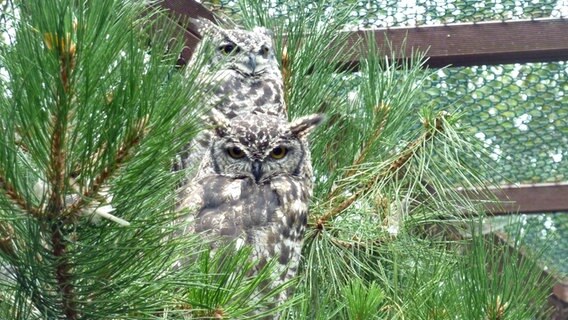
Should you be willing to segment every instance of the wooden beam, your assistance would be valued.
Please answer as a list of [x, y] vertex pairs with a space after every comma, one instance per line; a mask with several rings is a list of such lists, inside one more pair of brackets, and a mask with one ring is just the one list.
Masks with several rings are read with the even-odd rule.
[[183, 28], [189, 30], [192, 34], [198, 35], [197, 29], [194, 29], [193, 25], [189, 24], [187, 20], [189, 17], [194, 18], [201, 17], [213, 21], [215, 20], [213, 13], [206, 8], [200, 3], [193, 0], [161, 0], [158, 4], [164, 8], [170, 10], [172, 13], [180, 18], [180, 23], [184, 23]]
[[568, 285], [560, 283], [558, 283], [554, 286], [553, 291], [553, 293], [561, 300], [565, 302], [568, 302]]
[[[413, 50], [427, 51], [428, 63], [429, 67], [486, 65], [535, 62], [543, 62], [568, 60], [568, 20], [562, 19], [536, 19], [527, 21], [487, 22], [454, 24], [435, 26], [406, 27], [358, 31], [350, 35], [350, 43], [354, 44], [359, 39], [365, 40], [367, 32], [371, 32], [378, 47], [383, 49], [385, 53], [389, 53], [387, 39], [392, 43], [394, 51], [400, 53], [403, 43], [407, 43], [404, 53], [409, 56]], [[347, 63], [351, 66], [357, 66], [359, 57], [355, 56]]]
[[503, 186], [496, 190], [493, 190], [498, 199], [504, 202], [502, 206], [488, 205], [488, 210], [491, 215], [504, 215], [518, 212], [519, 213], [532, 214], [550, 212], [568, 211], [568, 184], [563, 183], [561, 184], [540, 184], [512, 186]]
[[564, 301], [563, 301], [555, 295], [554, 294], [549, 296], [548, 301], [550, 306], [552, 306], [553, 310], [551, 314], [550, 315], [552, 320], [563, 320], [568, 319], [568, 302]]
[[[388, 48], [388, 40], [392, 43], [394, 51], [399, 53], [406, 42], [404, 53], [408, 57], [413, 50], [427, 51], [427, 63], [430, 67], [488, 65], [512, 63], [543, 62], [568, 60], [568, 20], [562, 19], [535, 19], [533, 20], [467, 23], [430, 26], [406, 27], [398, 27], [351, 32], [349, 43], [353, 44], [360, 40], [366, 40], [366, 33], [371, 32], [376, 43], [386, 53], [391, 52]], [[180, 26], [188, 31], [186, 37], [187, 48], [182, 55], [185, 59], [189, 58], [200, 37], [198, 33], [187, 20], [188, 17], [202, 17], [214, 21], [214, 15], [201, 4], [193, 0], [161, 0], [160, 5], [171, 11], [173, 16], [180, 21]], [[351, 67], [358, 67], [359, 56], [355, 55], [347, 59], [346, 64]]]
[[189, 21], [189, 18], [197, 18], [202, 17], [214, 21], [214, 16], [212, 12], [205, 8], [202, 4], [192, 0], [160, 0], [157, 4], [166, 9], [170, 12], [170, 17], [184, 30], [185, 46], [180, 55], [180, 59], [177, 61], [179, 66], [185, 65], [190, 58], [201, 37], [198, 32]]

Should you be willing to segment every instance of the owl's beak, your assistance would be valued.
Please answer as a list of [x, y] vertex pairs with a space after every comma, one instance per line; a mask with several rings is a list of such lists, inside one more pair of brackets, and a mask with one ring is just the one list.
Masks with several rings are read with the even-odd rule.
[[249, 53], [249, 57], [248, 55], [249, 60], [248, 63], [253, 75], [255, 73], [256, 65], [256, 55], [253, 53]]
[[252, 164], [252, 173], [255, 179], [256, 180], [254, 181], [258, 183], [261, 177], [262, 173], [262, 164], [259, 160], [255, 160]]

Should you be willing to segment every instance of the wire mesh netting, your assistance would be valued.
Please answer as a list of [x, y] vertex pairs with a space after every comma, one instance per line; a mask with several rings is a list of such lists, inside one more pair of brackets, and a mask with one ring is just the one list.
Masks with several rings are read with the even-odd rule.
[[[444, 110], [459, 110], [465, 114], [462, 125], [475, 137], [483, 142], [489, 155], [489, 160], [496, 173], [488, 176], [488, 183], [504, 184], [531, 183], [559, 183], [568, 181], [568, 78], [568, 61], [464, 67], [451, 67], [438, 70], [430, 80], [424, 93], [424, 103], [432, 103]], [[462, 1], [456, 0], [356, 1], [328, 1], [326, 5], [331, 19], [336, 8], [340, 6], [352, 6], [351, 21], [344, 28], [349, 30], [407, 26], [435, 25], [451, 23], [465, 23], [489, 21], [504, 21], [549, 18], [564, 18], [568, 16], [568, 1], [537, 0], [527, 1], [498, 0], [492, 1]], [[548, 245], [543, 257], [543, 265], [552, 270], [561, 278], [568, 278], [568, 270], [565, 261], [568, 256], [568, 214], [547, 214], [521, 219], [528, 246], [537, 248], [547, 241]], [[299, 9], [282, 0], [274, 0], [266, 3], [267, 11], [274, 19], [287, 19], [288, 14]], [[206, 1], [207, 6], [238, 21], [240, 13], [237, 1]], [[473, 154], [470, 158], [474, 165], [481, 159]]]
[[[357, 28], [377, 28], [397, 26], [406, 26], [429, 25], [450, 23], [515, 20], [546, 18], [562, 18], [568, 16], [568, 0], [534, 0], [530, 1], [506, 0], [479, 1], [447, 0], [406, 0], [402, 1], [394, 0], [370, 1], [355, 0], [353, 1], [328, 1], [326, 5], [332, 11], [339, 6], [349, 6], [353, 7], [350, 25]], [[232, 0], [226, 1], [210, 0], [203, 3], [208, 7], [238, 17], [238, 1]], [[273, 0], [266, 3], [269, 13], [275, 17], [285, 17], [288, 12], [293, 12], [294, 8], [286, 0]]]
[[[431, 101], [442, 108], [452, 109], [456, 107], [466, 114], [464, 124], [472, 134], [483, 142], [499, 174], [487, 177], [500, 184], [523, 183], [559, 182], [568, 180], [568, 151], [565, 147], [568, 143], [568, 96], [564, 95], [568, 87], [568, 66], [564, 61], [551, 63], [539, 63], [440, 69], [431, 81], [429, 87], [426, 91], [427, 101]], [[470, 157], [471, 161], [475, 162], [477, 157]]]
[[[464, 113], [463, 125], [484, 144], [497, 174], [487, 176], [489, 182], [500, 184], [559, 183], [568, 181], [568, 95], [568, 66], [566, 62], [553, 62], [549, 63], [538, 63], [457, 68], [441, 69], [431, 81], [430, 88], [424, 93], [435, 103], [443, 108], [459, 107]], [[504, 229], [506, 233], [521, 229], [527, 247], [537, 250], [543, 250], [541, 265], [563, 281], [568, 280], [568, 266], [565, 262], [568, 256], [568, 214], [564, 213], [522, 216], [520, 221]], [[473, 156], [468, 158], [475, 164], [480, 158]]]
[[353, 15], [355, 23], [360, 26], [367, 27], [408, 26], [438, 24], [462, 22], [477, 22], [493, 20], [532, 19], [546, 17], [560, 17], [566, 14], [566, 3], [562, 1], [468, 1], [443, 0], [441, 1], [431, 0], [399, 1], [392, 0], [385, 1], [361, 1]]
[[[541, 254], [541, 260], [539, 261], [542, 267], [553, 274], [558, 276], [563, 283], [568, 284], [568, 265], [566, 261], [567, 254], [566, 249], [566, 239], [568, 239], [568, 214], [564, 213], [549, 214], [533, 216], [521, 215], [516, 223], [511, 224], [504, 228], [504, 232], [515, 235], [517, 231], [522, 233], [525, 246], [532, 248], [540, 248], [537, 254]], [[500, 220], [509, 219], [508, 217], [499, 217]]]

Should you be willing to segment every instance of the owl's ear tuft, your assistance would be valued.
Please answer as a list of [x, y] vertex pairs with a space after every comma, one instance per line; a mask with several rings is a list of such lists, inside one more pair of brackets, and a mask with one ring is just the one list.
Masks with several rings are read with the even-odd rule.
[[322, 114], [313, 114], [311, 115], [305, 116], [292, 121], [290, 125], [290, 129], [293, 134], [299, 137], [304, 137], [308, 135], [318, 126], [322, 123], [325, 118]]
[[202, 36], [209, 35], [213, 35], [217, 33], [218, 33], [220, 28], [211, 21], [205, 18], [201, 17], [197, 18], [190, 18], [190, 22], [195, 26], [197, 30]]
[[217, 136], [222, 137], [226, 135], [230, 126], [230, 122], [228, 118], [221, 112], [214, 108], [209, 112], [211, 112], [211, 116], [210, 117], [213, 124], [214, 129], [217, 135]]

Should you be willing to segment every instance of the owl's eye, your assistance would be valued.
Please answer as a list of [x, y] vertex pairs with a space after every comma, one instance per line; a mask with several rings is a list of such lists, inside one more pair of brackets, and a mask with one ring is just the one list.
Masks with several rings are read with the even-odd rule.
[[219, 47], [219, 51], [220, 51], [225, 54], [229, 54], [236, 53], [240, 52], [240, 48], [234, 44], [233, 43], [229, 43]]
[[229, 156], [235, 159], [239, 159], [244, 157], [245, 155], [244, 151], [237, 147], [232, 147], [227, 149], [227, 154], [228, 152]]
[[286, 155], [288, 151], [287, 148], [283, 147], [276, 147], [271, 151], [270, 156], [274, 159], [282, 159]]
[[266, 57], [269, 54], [270, 50], [268, 46], [264, 45], [263, 44], [260, 50], [260, 54]]

